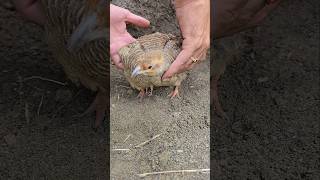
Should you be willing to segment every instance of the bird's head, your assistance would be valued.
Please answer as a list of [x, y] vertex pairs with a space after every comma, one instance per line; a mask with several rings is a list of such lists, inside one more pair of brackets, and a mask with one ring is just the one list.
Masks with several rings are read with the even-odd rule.
[[104, 0], [87, 0], [87, 6], [88, 12], [82, 19], [80, 23], [74, 31], [71, 36], [67, 45], [69, 50], [73, 50], [78, 49], [84, 45], [86, 43], [93, 40], [101, 38], [107, 38], [108, 35], [107, 28], [106, 24], [108, 24], [107, 19], [108, 19], [106, 6], [107, 8], [106, 1]]
[[167, 64], [164, 59], [163, 55], [164, 54], [160, 51], [156, 52], [148, 52], [140, 62], [139, 60], [137, 64], [134, 68], [131, 75], [132, 77], [136, 77], [137, 75], [154, 76], [162, 76], [162, 75], [169, 66]]

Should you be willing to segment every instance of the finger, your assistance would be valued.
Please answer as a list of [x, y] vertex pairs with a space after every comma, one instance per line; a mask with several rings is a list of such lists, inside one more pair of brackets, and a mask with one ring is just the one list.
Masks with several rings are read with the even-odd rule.
[[124, 68], [124, 66], [122, 62], [121, 63], [121, 59], [119, 55], [117, 54], [116, 54], [112, 56], [112, 59], [114, 63], [117, 68], [123, 70]]
[[135, 25], [142, 27], [148, 27], [150, 24], [150, 22], [146, 19], [140, 16], [134, 14], [130, 12], [129, 12], [126, 17], [125, 21], [129, 22]]
[[178, 55], [176, 59], [171, 65], [167, 71], [165, 73], [162, 78], [163, 79], [167, 79], [174, 75], [175, 74], [180, 73], [186, 70], [186, 64], [189, 60], [192, 55], [193, 51], [191, 50], [189, 50], [185, 49], [187, 50], [182, 50], [179, 55]]
[[[188, 70], [192, 69], [189, 67], [193, 67], [195, 63], [196, 65], [198, 62], [203, 60], [202, 57], [203, 57], [204, 49], [200, 49], [200, 47], [197, 51], [196, 50], [194, 54], [193, 52], [193, 54], [187, 62], [186, 65], [186, 69]], [[196, 62], [192, 61], [195, 60], [196, 60]]]

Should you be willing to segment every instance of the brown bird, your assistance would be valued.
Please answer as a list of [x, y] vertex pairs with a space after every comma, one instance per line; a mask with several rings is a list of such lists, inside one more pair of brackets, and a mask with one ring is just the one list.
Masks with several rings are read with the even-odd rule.
[[109, 81], [109, 52], [107, 38], [109, 35], [107, 27], [110, 18], [107, 16], [106, 3], [104, 0], [41, 0], [46, 16], [47, 21], [45, 25], [45, 29], [48, 45], [57, 61], [62, 65], [67, 76], [72, 81], [77, 84], [81, 83], [86, 87], [94, 91], [98, 91], [96, 98], [84, 114], [96, 109], [96, 116], [95, 127], [99, 126], [105, 116], [108, 101], [107, 97]]
[[178, 38], [170, 34], [165, 34], [157, 32], [152, 34], [146, 35], [139, 38], [134, 42], [124, 47], [119, 50], [119, 54], [121, 58], [124, 65], [124, 74], [126, 78], [129, 82], [132, 88], [136, 89], [140, 91], [138, 97], [143, 98], [145, 94], [150, 87], [150, 91], [149, 95], [152, 95], [153, 87], [166, 86], [175, 86], [174, 90], [168, 95], [172, 97], [179, 96], [179, 92], [178, 88], [180, 87], [181, 83], [186, 77], [186, 73], [181, 73], [176, 75], [172, 77], [168, 80], [164, 81], [161, 78], [164, 73], [169, 67], [178, 55], [180, 51], [181, 39]]

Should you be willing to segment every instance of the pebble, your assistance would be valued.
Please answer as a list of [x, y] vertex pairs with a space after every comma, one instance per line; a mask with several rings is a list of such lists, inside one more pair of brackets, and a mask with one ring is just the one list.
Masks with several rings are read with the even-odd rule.
[[260, 83], [265, 82], [266, 82], [270, 79], [267, 77], [260, 77], [260, 79], [259, 77], [257, 81]]
[[172, 117], [176, 118], [180, 116], [181, 114], [181, 112], [173, 112]]

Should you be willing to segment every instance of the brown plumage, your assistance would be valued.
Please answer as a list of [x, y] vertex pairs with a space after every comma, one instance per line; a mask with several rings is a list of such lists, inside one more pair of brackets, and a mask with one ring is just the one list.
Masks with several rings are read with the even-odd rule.
[[157, 32], [152, 34], [146, 35], [139, 38], [134, 42], [124, 47], [119, 50], [119, 54], [125, 67], [124, 70], [124, 74], [126, 78], [129, 82], [132, 87], [140, 91], [139, 97], [143, 97], [146, 91], [150, 88], [150, 94], [152, 94], [153, 87], [166, 86], [175, 86], [174, 90], [169, 96], [174, 97], [178, 94], [178, 89], [182, 82], [186, 77], [186, 73], [181, 73], [172, 77], [168, 80], [162, 82], [161, 78], [164, 73], [169, 67], [175, 59], [180, 52], [180, 48], [181, 40], [178, 38], [170, 34], [165, 34]]
[[[96, 126], [98, 126], [104, 117], [104, 114], [107, 107], [107, 97], [106, 95], [109, 84], [109, 53], [108, 48], [109, 46], [106, 38], [108, 34], [104, 34], [107, 30], [107, 23], [99, 23], [98, 15], [101, 22], [108, 22], [107, 17], [104, 19], [102, 11], [103, 10], [101, 1], [93, 0], [42, 0], [43, 7], [47, 17], [47, 21], [45, 27], [48, 45], [55, 58], [62, 66], [67, 76], [76, 84], [82, 83], [86, 87], [94, 91], [99, 91], [96, 99], [92, 105], [88, 110], [96, 109]], [[94, 5], [99, 6], [99, 7], [93, 9]]]

